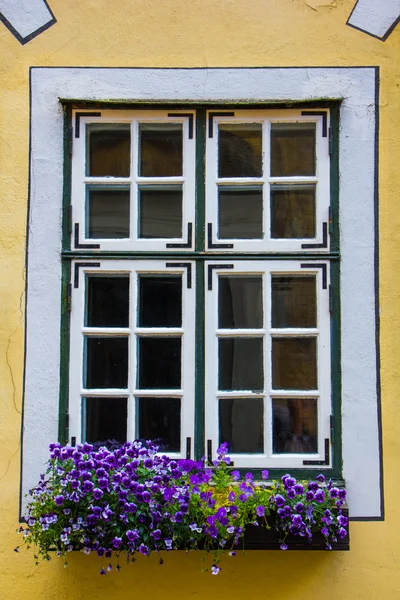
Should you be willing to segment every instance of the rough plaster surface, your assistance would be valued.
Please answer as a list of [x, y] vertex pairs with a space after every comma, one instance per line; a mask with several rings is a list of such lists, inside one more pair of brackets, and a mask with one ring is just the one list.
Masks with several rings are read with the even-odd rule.
[[42, 0], [0, 0], [0, 11], [22, 38], [25, 38], [53, 20], [53, 16], [45, 2]]
[[377, 37], [382, 38], [386, 35], [388, 31], [400, 16], [400, 0], [358, 0], [348, 21], [349, 24], [368, 33]]
[[59, 330], [60, 316], [60, 261], [63, 149], [62, 144], [62, 112], [58, 97], [100, 100], [143, 100], [238, 101], [250, 99], [254, 101], [303, 100], [326, 98], [342, 99], [340, 129], [340, 207], [342, 318], [342, 364], [343, 470], [349, 492], [352, 517], [380, 517], [380, 468], [379, 435], [377, 417], [374, 266], [375, 236], [374, 226], [375, 128], [375, 69], [357, 68], [168, 69], [32, 68], [31, 193], [30, 197], [27, 322], [27, 350], [25, 380], [25, 405], [23, 451], [23, 491], [35, 484], [47, 458], [47, 445], [57, 438], [60, 348]]

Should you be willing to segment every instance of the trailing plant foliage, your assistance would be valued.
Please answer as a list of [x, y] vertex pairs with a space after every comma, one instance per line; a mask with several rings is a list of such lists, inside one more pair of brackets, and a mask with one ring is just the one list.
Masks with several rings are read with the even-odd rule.
[[154, 443], [136, 441], [117, 447], [95, 447], [86, 443], [77, 447], [63, 446], [57, 443], [50, 444], [50, 458], [46, 475], [42, 475], [38, 486], [30, 491], [31, 498], [25, 518], [27, 525], [20, 528], [26, 544], [35, 547], [35, 557], [49, 560], [53, 551], [65, 561], [68, 551], [79, 550], [86, 554], [94, 553], [103, 558], [100, 574], [105, 574], [115, 566], [119, 571], [121, 554], [129, 563], [137, 552], [144, 555], [177, 549], [214, 551], [214, 561], [210, 572], [218, 574], [220, 552], [225, 551], [234, 556], [247, 526], [254, 525], [278, 529], [281, 550], [287, 549], [287, 536], [291, 534], [311, 541], [316, 531], [324, 535], [327, 550], [338, 539], [346, 536], [347, 518], [341, 513], [347, 492], [332, 486], [321, 474], [312, 482], [298, 482], [288, 474], [279, 481], [267, 482], [268, 471], [262, 471], [263, 482], [254, 482], [251, 473], [242, 474], [231, 468], [226, 444], [222, 444], [212, 465], [206, 466], [204, 461], [176, 460], [157, 453], [159, 449]]

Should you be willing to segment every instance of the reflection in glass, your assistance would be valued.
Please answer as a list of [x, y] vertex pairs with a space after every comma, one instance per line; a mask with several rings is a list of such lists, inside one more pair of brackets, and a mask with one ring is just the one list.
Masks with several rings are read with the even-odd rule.
[[90, 176], [100, 176], [129, 177], [130, 173], [130, 124], [105, 124], [88, 124], [86, 127], [86, 139], [87, 155], [86, 174]]
[[252, 187], [237, 189], [227, 188], [220, 186], [219, 191], [218, 218], [218, 237], [221, 239], [258, 239], [263, 237], [263, 193], [261, 188], [256, 188]]
[[115, 440], [121, 443], [125, 443], [127, 439], [127, 398], [115, 398], [111, 397], [107, 398], [82, 398], [82, 441], [91, 442], [106, 442], [109, 440]]
[[317, 399], [311, 399], [295, 398], [291, 399], [281, 398], [272, 400], [273, 420], [273, 453], [318, 453], [318, 428]]
[[137, 416], [137, 437], [140, 439], [156, 441], [160, 447], [160, 451], [179, 452], [181, 449], [181, 400], [178, 398], [146, 397], [136, 398]]
[[271, 238], [315, 238], [315, 186], [306, 186], [298, 185], [294, 186], [272, 185], [270, 189], [271, 199]]
[[233, 177], [262, 177], [262, 125], [257, 123], [250, 123], [248, 124], [219, 124], [218, 129], [219, 136], [218, 143], [218, 174], [220, 178]]
[[182, 133], [183, 129], [181, 124], [175, 124], [171, 123], [145, 124], [141, 123], [139, 127], [140, 144], [139, 149], [140, 156], [139, 167], [139, 175], [143, 177], [159, 177], [178, 176], [182, 175], [182, 156], [183, 144]]
[[170, 186], [168, 188], [164, 187], [143, 187], [139, 189], [139, 237], [144, 238], [182, 238], [182, 188]]
[[219, 390], [223, 391], [236, 390], [248, 390], [259, 391], [263, 390], [263, 338], [249, 338], [240, 337], [236, 338], [219, 338]]
[[219, 328], [231, 329], [238, 328], [248, 329], [255, 328], [263, 328], [262, 283], [262, 276], [219, 276], [218, 299]]
[[143, 337], [138, 339], [139, 380], [138, 387], [142, 389], [179, 389], [181, 386], [181, 337], [161, 337], [153, 338]]
[[316, 128], [315, 123], [271, 123], [271, 177], [294, 176], [310, 176], [315, 175], [315, 142]]
[[92, 187], [87, 190], [87, 230], [86, 235], [90, 238], [103, 238], [107, 239], [111, 238], [116, 239], [129, 237], [130, 229], [130, 193], [129, 188], [114, 188], [100, 189]]
[[84, 381], [84, 387], [89, 389], [104, 388], [126, 388], [128, 380], [128, 337], [85, 337], [86, 355], [86, 365]]
[[272, 338], [272, 383], [273, 389], [312, 390], [317, 389], [316, 337], [292, 337], [290, 338]]
[[138, 323], [139, 327], [181, 327], [182, 323], [182, 275], [169, 275], [165, 276], [157, 275], [139, 275], [139, 300]]
[[300, 327], [317, 327], [316, 306], [316, 277], [312, 276], [290, 275], [291, 276], [272, 275], [272, 327], [277, 328]]
[[87, 275], [87, 296], [86, 300], [87, 304], [85, 314], [87, 327], [129, 327], [129, 276], [97, 276]]
[[263, 399], [257, 398], [253, 399], [249, 398], [225, 398], [219, 400], [219, 443], [227, 442], [229, 453], [262, 453], [264, 445], [263, 426]]

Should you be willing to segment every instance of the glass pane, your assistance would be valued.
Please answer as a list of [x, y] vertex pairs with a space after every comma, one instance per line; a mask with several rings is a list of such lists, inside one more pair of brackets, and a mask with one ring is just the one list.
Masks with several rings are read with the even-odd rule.
[[315, 142], [316, 128], [315, 123], [272, 123], [271, 128], [271, 176], [275, 177], [286, 176], [311, 176], [315, 174]]
[[138, 339], [139, 380], [138, 387], [142, 389], [179, 389], [181, 386], [181, 337], [155, 338], [150, 338], [144, 337]]
[[305, 337], [303, 338], [274, 338], [272, 341], [272, 379], [273, 389], [313, 390], [317, 389], [316, 337]]
[[315, 276], [291, 276], [272, 275], [272, 327], [276, 328], [299, 327], [317, 327], [316, 304], [316, 280]]
[[315, 186], [290, 186], [272, 185], [270, 193], [271, 195], [271, 238], [315, 238], [315, 223], [316, 219], [315, 214], [316, 207], [315, 196]]
[[105, 189], [89, 188], [87, 202], [87, 228], [86, 235], [90, 238], [128, 238], [130, 233], [130, 190], [125, 188], [114, 189]]
[[317, 400], [313, 399], [303, 399], [299, 398], [287, 399], [272, 399], [273, 421], [273, 453], [318, 453], [318, 427]]
[[182, 149], [183, 151], [182, 125], [178, 124], [140, 124], [139, 128], [140, 142], [140, 154], [139, 175], [149, 177], [157, 177], [178, 176], [182, 175]]
[[139, 327], [181, 327], [182, 323], [182, 276], [178, 275], [164, 276], [153, 276], [141, 275], [139, 278], [139, 299], [138, 322]]
[[84, 378], [84, 387], [89, 389], [104, 388], [126, 388], [128, 380], [128, 337], [86, 337], [86, 370]]
[[179, 452], [181, 449], [181, 400], [178, 398], [153, 398], [148, 397], [144, 398], [137, 398], [136, 402], [137, 410], [137, 437], [140, 439], [156, 441], [160, 446], [160, 451]]
[[219, 443], [228, 442], [228, 451], [232, 453], [262, 453], [264, 445], [263, 424], [263, 399], [233, 398], [225, 398], [219, 400]]
[[129, 327], [129, 276], [103, 276], [101, 277], [88, 275], [87, 278], [87, 292], [85, 318], [85, 325], [88, 327]]
[[160, 187], [158, 188], [143, 188], [139, 189], [139, 237], [144, 238], [182, 238], [182, 188], [170, 188]]
[[219, 328], [226, 328], [230, 329], [239, 328], [247, 329], [256, 328], [262, 328], [263, 323], [262, 282], [262, 276], [219, 276], [218, 280], [219, 284], [218, 310], [219, 322]]
[[249, 188], [238, 190], [226, 189], [220, 186], [219, 191], [218, 220], [218, 234], [220, 239], [258, 239], [263, 237], [263, 196], [262, 189]]
[[218, 169], [219, 177], [262, 177], [262, 124], [253, 123], [251, 124], [220, 124], [218, 128], [219, 135], [218, 146]]
[[127, 398], [83, 398], [82, 403], [82, 433], [83, 441], [90, 442], [103, 442], [106, 446], [108, 441], [116, 441], [122, 443], [126, 442], [127, 436]]
[[224, 391], [235, 390], [250, 390], [259, 391], [263, 390], [263, 338], [219, 338], [219, 389]]
[[130, 124], [88, 124], [86, 127], [86, 139], [87, 155], [86, 174], [90, 176], [100, 176], [129, 177], [130, 173]]

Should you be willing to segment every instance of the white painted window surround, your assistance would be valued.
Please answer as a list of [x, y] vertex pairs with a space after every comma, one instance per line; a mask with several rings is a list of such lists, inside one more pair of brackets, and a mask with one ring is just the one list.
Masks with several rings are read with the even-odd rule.
[[46, 463], [49, 443], [57, 439], [59, 390], [60, 348], [62, 187], [63, 183], [63, 113], [59, 98], [133, 101], [187, 101], [212, 103], [250, 101], [254, 103], [288, 100], [342, 99], [340, 114], [340, 173], [341, 299], [342, 412], [343, 472], [349, 492], [350, 512], [353, 517], [376, 518], [381, 517], [380, 440], [378, 413], [375, 296], [375, 113], [376, 73], [374, 68], [290, 68], [192, 69], [59, 68], [35, 67], [31, 69], [31, 145], [27, 307], [22, 489], [23, 494], [35, 484]]

